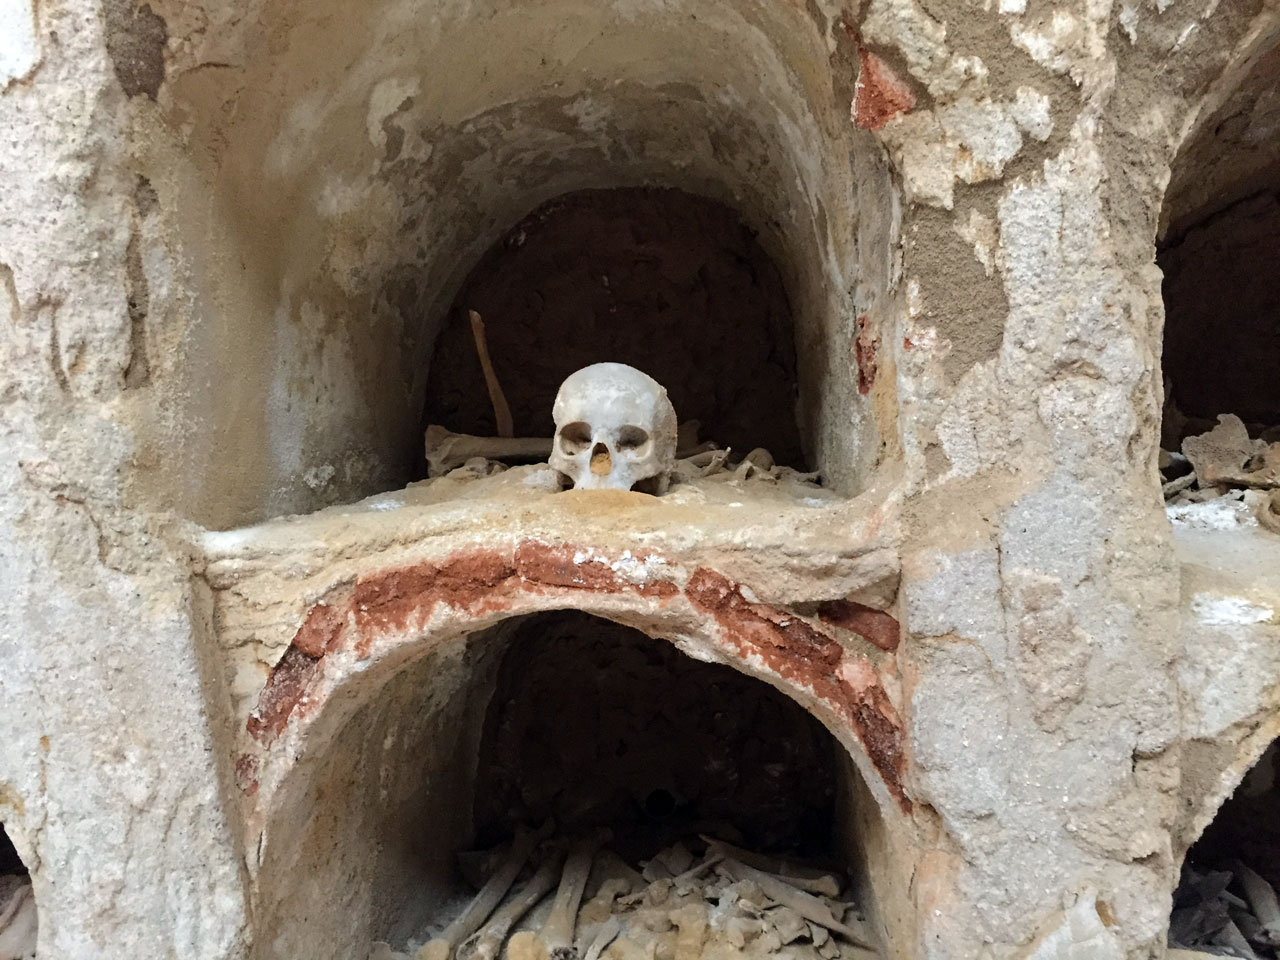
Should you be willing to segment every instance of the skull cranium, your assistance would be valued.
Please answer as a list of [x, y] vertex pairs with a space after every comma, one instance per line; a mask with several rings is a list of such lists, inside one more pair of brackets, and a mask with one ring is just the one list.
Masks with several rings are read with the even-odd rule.
[[664, 493], [676, 455], [677, 416], [664, 388], [651, 377], [632, 367], [617, 363], [599, 363], [581, 369], [570, 375], [560, 386], [552, 411], [556, 429], [549, 465], [570, 478], [575, 489], [630, 489], [641, 483], [647, 492]]

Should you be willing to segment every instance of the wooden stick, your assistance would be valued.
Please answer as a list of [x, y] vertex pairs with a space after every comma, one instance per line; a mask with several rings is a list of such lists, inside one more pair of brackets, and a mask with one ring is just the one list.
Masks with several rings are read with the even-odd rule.
[[498, 436], [504, 438], [514, 437], [512, 416], [494, 369], [488, 351], [483, 320], [478, 312], [471, 310], [469, 314], [475, 346], [485, 379], [495, 418]]

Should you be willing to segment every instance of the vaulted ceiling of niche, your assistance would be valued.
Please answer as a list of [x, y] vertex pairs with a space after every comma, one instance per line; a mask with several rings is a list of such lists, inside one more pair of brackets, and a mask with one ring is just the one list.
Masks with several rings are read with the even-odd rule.
[[[827, 70], [827, 26], [794, 5], [743, 0], [600, 4], [570, 0], [513, 4], [353, 3], [264, 4], [246, 19], [206, 24], [198, 68], [172, 71], [159, 103], [193, 167], [190, 186], [213, 196], [184, 210], [187, 246], [199, 260], [197, 301], [206, 318], [190, 351], [200, 369], [187, 393], [200, 416], [224, 416], [206, 401], [210, 382], [246, 396], [268, 383], [280, 397], [223, 425], [222, 457], [247, 419], [261, 418], [276, 477], [305, 473], [305, 450], [372, 445], [403, 451], [420, 449], [419, 417], [435, 329], [467, 271], [503, 230], [548, 198], [579, 188], [655, 184], [679, 187], [726, 203], [741, 212], [783, 271], [801, 325], [796, 336], [802, 371], [808, 355], [821, 391], [849, 378], [824, 349], [833, 315], [856, 285], [854, 247], [860, 219], [850, 155], [848, 104], [836, 102]], [[221, 14], [164, 0], [159, 5], [175, 36], [186, 32], [184, 20]], [[298, 497], [283, 498], [275, 510], [302, 508]], [[833, 417], [848, 436], [849, 415]]]
[[1242, 65], [1237, 75], [1224, 78], [1227, 91], [1201, 116], [1174, 162], [1161, 219], [1161, 240], [1173, 243], [1191, 227], [1243, 199], [1265, 189], [1280, 188], [1280, 33], [1259, 42], [1259, 51]]

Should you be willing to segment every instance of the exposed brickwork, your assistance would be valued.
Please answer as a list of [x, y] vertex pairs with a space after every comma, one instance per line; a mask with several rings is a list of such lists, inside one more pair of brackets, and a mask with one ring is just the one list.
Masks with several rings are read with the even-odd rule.
[[[548, 544], [533, 540], [521, 542], [510, 555], [486, 549], [455, 556], [441, 564], [426, 563], [384, 570], [356, 581], [344, 600], [331, 596], [311, 608], [282, 659], [272, 671], [246, 729], [258, 742], [268, 745], [281, 734], [331, 651], [348, 646], [363, 658], [370, 655], [377, 638], [427, 624], [439, 605], [444, 604], [472, 618], [513, 608], [521, 591], [536, 594], [614, 593], [631, 591], [665, 605], [682, 592], [672, 581], [650, 577], [635, 583], [588, 549], [569, 544]], [[901, 728], [894, 710], [870, 663], [853, 663], [839, 641], [805, 618], [773, 606], [747, 599], [742, 587], [712, 569], [697, 568], [683, 593], [694, 609], [717, 622], [719, 638], [740, 656], [757, 658], [785, 680], [807, 688], [836, 709], [854, 729], [891, 792], [905, 808], [910, 806], [901, 789], [902, 761]], [[842, 616], [864, 626], [856, 631], [881, 646], [896, 640], [897, 621], [882, 612], [847, 604]], [[243, 789], [256, 788], [256, 760], [250, 770], [246, 756], [237, 767]]]
[[869, 317], [864, 314], [857, 318], [858, 333], [855, 342], [855, 356], [858, 373], [857, 379], [859, 393], [865, 395], [872, 389], [878, 369], [876, 356], [879, 340], [871, 331]]
[[855, 633], [881, 649], [891, 653], [896, 650], [900, 640], [900, 626], [898, 621], [888, 613], [856, 602], [844, 600], [822, 602], [818, 611], [819, 617], [832, 625]]
[[887, 63], [859, 43], [858, 47], [861, 63], [859, 74], [855, 86], [855, 94], [851, 110], [851, 118], [858, 127], [873, 131], [878, 130], [895, 117], [914, 108], [915, 97], [907, 83], [900, 79]]
[[717, 572], [700, 567], [691, 578], [685, 592], [695, 607], [712, 615], [720, 626], [725, 639], [737, 647], [741, 655], [759, 657], [779, 676], [810, 689], [845, 715], [889, 789], [904, 809], [911, 807], [901, 787], [904, 763], [901, 726], [889, 699], [870, 664], [850, 664], [838, 642], [800, 618], [770, 606], [746, 600], [739, 587]]

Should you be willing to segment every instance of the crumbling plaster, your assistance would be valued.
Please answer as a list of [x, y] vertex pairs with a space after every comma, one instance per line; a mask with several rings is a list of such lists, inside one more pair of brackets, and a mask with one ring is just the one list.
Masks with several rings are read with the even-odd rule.
[[[149, 5], [3, 2], [0, 37], [0, 318], [3, 369], [0, 474], [0, 817], [32, 870], [41, 914], [40, 957], [271, 957], [273, 932], [252, 922], [244, 792], [231, 770], [244, 729], [194, 521], [217, 529], [370, 493], [406, 479], [437, 314], [472, 261], [503, 228], [541, 200], [570, 188], [659, 180], [732, 202], [761, 228], [811, 325], [798, 330], [812, 444], [848, 490], [881, 491], [901, 567], [898, 707], [905, 732], [904, 898], [914, 911], [902, 957], [1069, 957], [1075, 928], [1097, 957], [1158, 957], [1179, 855], [1276, 731], [1277, 683], [1233, 684], [1248, 649], [1270, 650], [1277, 608], [1252, 566], [1207, 572], [1161, 509], [1155, 471], [1162, 308], [1152, 246], [1171, 164], [1201, 119], [1229, 100], [1280, 24], [1277, 3], [871, 0], [850, 10], [782, 4], [437, 4], [153, 3]], [[860, 55], [906, 113], [847, 116]], [[855, 318], [873, 323], [856, 357], [879, 368], [866, 405], [856, 399]], [[301, 606], [263, 633], [287, 637], [301, 626]], [[742, 540], [757, 565], [783, 542]], [[627, 526], [596, 535], [626, 550]], [[1071, 925], [1081, 910], [1110, 922]]]

